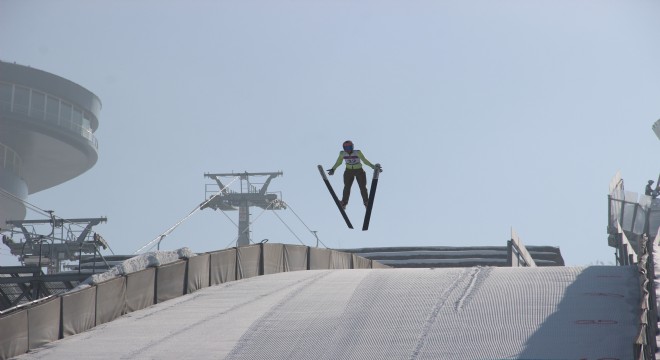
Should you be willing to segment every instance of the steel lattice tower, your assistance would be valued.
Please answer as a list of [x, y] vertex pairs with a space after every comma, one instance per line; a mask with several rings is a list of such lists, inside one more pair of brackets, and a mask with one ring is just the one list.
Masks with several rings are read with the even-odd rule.
[[[219, 188], [219, 192], [209, 197], [210, 192], [207, 185], [207, 200], [200, 209], [210, 208], [215, 210], [228, 211], [239, 210], [238, 238], [236, 246], [246, 246], [250, 244], [250, 219], [249, 206], [255, 206], [263, 209], [280, 210], [286, 208], [285, 204], [279, 199], [277, 194], [273, 193], [267, 193], [268, 186], [275, 177], [283, 175], [282, 171], [278, 172], [250, 173], [247, 172], [241, 173], [204, 174], [205, 176], [214, 180]], [[224, 185], [220, 179], [224, 177], [239, 178], [240, 182], [240, 192], [230, 190]], [[259, 189], [253, 185], [261, 183], [250, 182], [250, 176], [269, 176]]]

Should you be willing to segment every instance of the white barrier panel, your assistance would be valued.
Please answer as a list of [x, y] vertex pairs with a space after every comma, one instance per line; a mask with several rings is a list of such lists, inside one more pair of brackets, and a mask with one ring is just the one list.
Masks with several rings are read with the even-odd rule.
[[61, 297], [55, 297], [50, 300], [36, 304], [28, 309], [28, 322], [29, 344], [29, 349], [34, 349], [59, 339], [60, 333]]
[[96, 326], [113, 320], [123, 315], [125, 311], [126, 303], [126, 277], [120, 277], [103, 282], [96, 285], [97, 294], [96, 315]]
[[285, 260], [284, 265], [285, 266], [284, 271], [293, 271], [308, 270], [308, 257], [309, 247], [300, 245], [284, 245], [284, 256]]
[[235, 281], [237, 277], [236, 276], [236, 248], [211, 253], [210, 270], [210, 279], [211, 285], [216, 285], [230, 281]]
[[237, 280], [253, 277], [260, 275], [261, 263], [261, 245], [253, 245], [249, 246], [242, 246], [237, 249]]
[[210, 254], [201, 254], [196, 256], [195, 256], [188, 259], [187, 278], [187, 286], [186, 293], [191, 293], [203, 288], [210, 286]]
[[21, 310], [21, 311], [0, 317], [0, 359], [4, 360], [28, 352], [28, 319], [27, 310]]
[[95, 326], [96, 312], [96, 287], [91, 287], [72, 293], [68, 293], [61, 296], [62, 308], [62, 337], [74, 335], [85, 331]]
[[154, 304], [155, 276], [155, 268], [147, 268], [147, 269], [128, 274], [126, 282], [126, 308], [125, 312], [128, 313], [145, 308]]
[[310, 261], [309, 268], [311, 270], [325, 270], [330, 269], [332, 254], [331, 250], [325, 249], [313, 248], [309, 248], [310, 253], [309, 254], [309, 263]]
[[175, 262], [160, 266], [156, 268], [156, 303], [158, 303], [172, 299], [181, 296], [185, 293], [185, 280], [186, 260], [180, 260]]
[[277, 273], [284, 272], [284, 245], [280, 244], [269, 244], [265, 243], [267, 244], [263, 244], [263, 275], [273, 274]]

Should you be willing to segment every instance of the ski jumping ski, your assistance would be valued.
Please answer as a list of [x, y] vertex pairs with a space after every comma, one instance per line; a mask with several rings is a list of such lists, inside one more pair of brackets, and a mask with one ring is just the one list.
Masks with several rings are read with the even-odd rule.
[[353, 229], [353, 226], [350, 221], [338, 198], [329, 181], [322, 166], [318, 164], [318, 169], [334, 201], [342, 215], [347, 225], [350, 229]]
[[364, 231], [368, 230], [370, 221], [371, 214], [376, 192], [379, 175], [381, 171], [381, 167], [380, 164], [375, 164], [373, 173], [373, 177], [369, 193], [369, 197], [365, 215], [362, 230]]
[[[362, 230], [364, 231], [368, 230], [375, 196], [379, 177], [381, 170], [380, 164], [375, 164], [375, 166], [369, 194], [369, 197], [366, 209]], [[329, 181], [322, 166], [318, 164], [318, 169], [336, 205], [349, 228], [354, 229], [341, 203]]]

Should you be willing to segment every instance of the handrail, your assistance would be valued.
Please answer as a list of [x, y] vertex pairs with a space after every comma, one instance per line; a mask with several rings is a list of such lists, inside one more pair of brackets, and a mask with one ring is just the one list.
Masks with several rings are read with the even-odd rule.
[[517, 233], [512, 227], [511, 230], [511, 239], [507, 243], [507, 265], [511, 267], [517, 267], [522, 266], [531, 267], [535, 267], [537, 266], [535, 262], [530, 254], [522, 242]]
[[[643, 360], [655, 359], [655, 355], [657, 348], [656, 336], [657, 322], [657, 311], [655, 297], [654, 268], [653, 249], [653, 243], [645, 233], [641, 245], [639, 261], [637, 265], [639, 273], [640, 289], [641, 296], [640, 305], [640, 325], [634, 343], [634, 359]], [[655, 241], [659, 238], [657, 235]]]
[[[0, 157], [0, 168], [5, 168], [11, 171], [20, 177], [22, 174], [22, 160], [19, 154], [7, 145], [0, 143], [0, 150], [4, 150], [0, 153], [5, 155]], [[11, 161], [7, 160], [11, 159]]]
[[[611, 239], [609, 245], [616, 248], [615, 259], [618, 265], [624, 266], [633, 264], [638, 263], [639, 257], [633, 246], [628, 239], [619, 222], [617, 221], [616, 227], [617, 231], [615, 234], [610, 234]], [[642, 235], [646, 237], [646, 234]]]
[[[58, 127], [79, 135], [91, 142], [95, 149], [98, 149], [98, 139], [93, 134], [92, 130], [79, 124], [74, 123], [71, 118], [67, 119], [63, 118], [58, 112], [56, 122], [46, 120], [46, 113], [44, 110], [40, 110], [29, 107], [25, 108], [25, 112], [16, 111], [13, 103], [1, 100], [0, 101], [0, 106], [6, 107], [10, 112], [27, 116], [29, 118], [44, 122]], [[63, 99], [58, 96], [38, 90], [38, 92], [46, 95], [50, 98], [56, 99], [60, 102], [68, 105], [80, 111], [82, 115], [90, 112]], [[35, 112], [41, 115], [36, 117]], [[33, 89], [29, 88], [31, 92]]]

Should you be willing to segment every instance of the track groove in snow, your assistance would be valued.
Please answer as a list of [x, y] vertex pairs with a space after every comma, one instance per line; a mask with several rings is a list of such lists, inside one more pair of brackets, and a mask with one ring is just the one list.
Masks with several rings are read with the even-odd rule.
[[429, 316], [426, 320], [422, 328], [419, 339], [409, 359], [415, 359], [418, 357], [419, 353], [425, 342], [429, 332], [429, 330], [436, 320], [439, 312], [446, 302], [448, 298], [448, 295], [456, 289], [460, 282], [464, 277], [468, 270], [466, 269], [461, 276], [457, 277], [453, 283], [442, 293], [437, 302], [433, 308]]
[[[241, 358], [246, 358], [244, 354], [247, 350], [247, 346], [255, 346], [256, 341], [261, 340], [262, 334], [268, 333], [268, 327], [272, 324], [278, 324], [282, 321], [287, 321], [279, 316], [286, 309], [284, 308], [293, 304], [292, 308], [298, 308], [300, 304], [296, 300], [304, 295], [305, 290], [311, 285], [322, 279], [332, 274], [330, 272], [326, 272], [313, 278], [289, 293], [289, 294], [265, 312], [259, 319], [254, 322], [239, 340], [234, 348], [226, 359]], [[277, 341], [272, 341], [272, 338], [266, 338], [268, 347], [282, 345]], [[324, 301], [328, 298], [324, 296]], [[296, 324], [301, 326], [304, 324]]]
[[465, 290], [459, 299], [456, 303], [455, 311], [460, 311], [462, 310], [466, 301], [471, 297], [474, 290], [478, 281], [478, 277], [481, 271], [481, 267], [476, 267], [471, 269], [469, 283]]
[[316, 274], [314, 277], [297, 281], [293, 283], [284, 285], [269, 292], [261, 294], [253, 299], [249, 299], [245, 302], [237, 304], [234, 306], [206, 317], [179, 329], [168, 334], [158, 339], [152, 341], [140, 348], [130, 352], [122, 357], [121, 359], [133, 359], [137, 358], [146, 351], [177, 336], [179, 336], [203, 323], [211, 321], [235, 311], [239, 308], [242, 307], [248, 306], [263, 298], [270, 296], [283, 291], [289, 290], [287, 298], [294, 296], [300, 291], [299, 289], [308, 286], [311, 284], [328, 275], [328, 273], [322, 273], [320, 274]]

